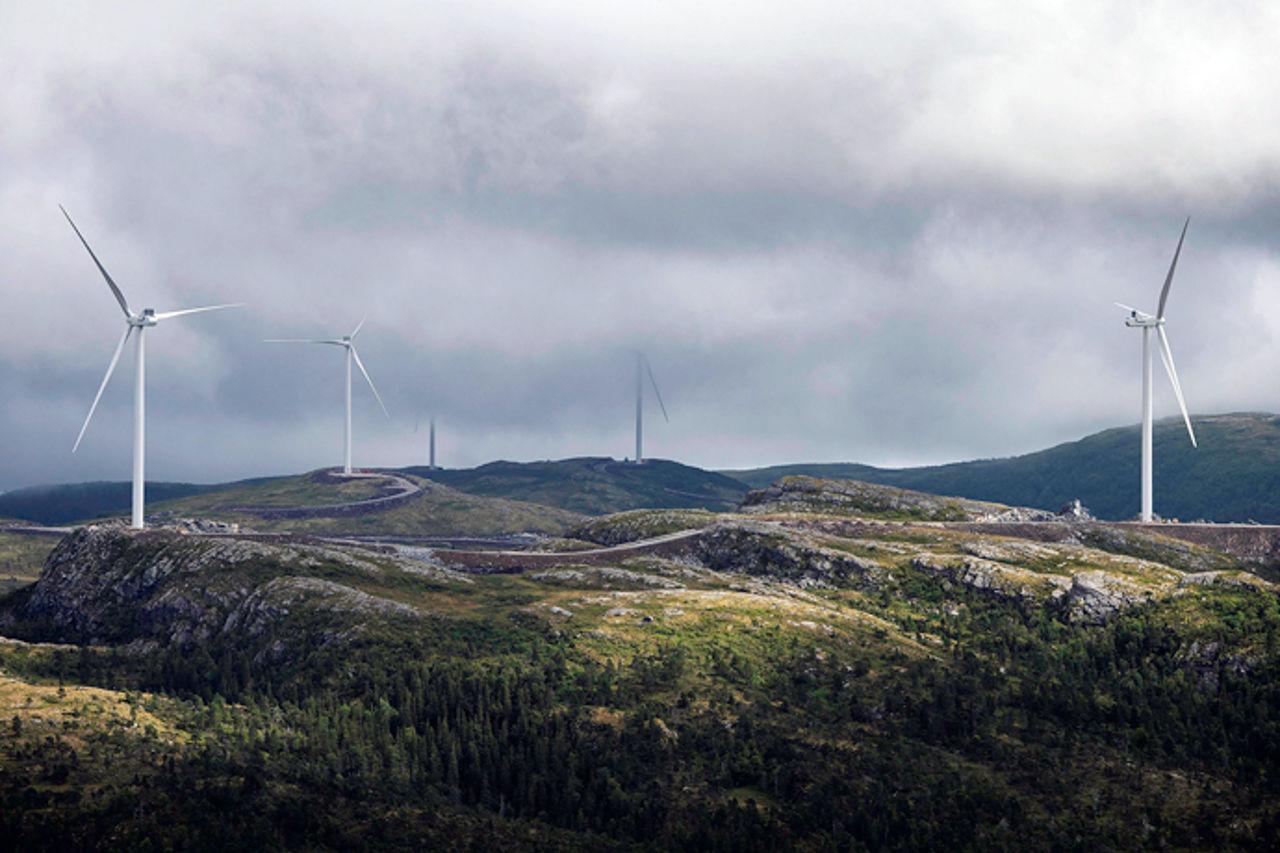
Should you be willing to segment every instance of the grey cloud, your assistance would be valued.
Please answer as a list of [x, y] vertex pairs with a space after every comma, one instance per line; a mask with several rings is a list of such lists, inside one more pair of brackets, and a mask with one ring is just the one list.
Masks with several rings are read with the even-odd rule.
[[1137, 340], [1111, 302], [1153, 303], [1184, 212], [1195, 215], [1170, 312], [1170, 331], [1193, 410], [1275, 408], [1265, 381], [1280, 355], [1279, 135], [1263, 106], [1276, 100], [1275, 12], [1248, 2], [1218, 16], [1180, 7], [1026, 4], [993, 22], [986, 4], [868, 6], [639, 8], [569, 4], [374, 4], [356, 20], [317, 4], [233, 5], [217, 13], [16, 2], [0, 9], [0, 126], [0, 286], [17, 324], [0, 344], [0, 486], [127, 475], [129, 381], [117, 376], [81, 454], [67, 453], [118, 332], [111, 299], [55, 208], [65, 202], [131, 299], [165, 308], [244, 298], [250, 310], [161, 329], [150, 357], [150, 473], [157, 478], [209, 480], [330, 465], [338, 454], [341, 364], [332, 352], [266, 347], [263, 337], [343, 333], [369, 311], [360, 349], [396, 418], [386, 424], [365, 389], [357, 389], [357, 462], [400, 465], [422, 457], [415, 419], [436, 413], [448, 463], [630, 452], [630, 349], [648, 351], [672, 411], [671, 424], [652, 422], [652, 452], [711, 467], [831, 458], [899, 464], [1026, 451], [1137, 417]]

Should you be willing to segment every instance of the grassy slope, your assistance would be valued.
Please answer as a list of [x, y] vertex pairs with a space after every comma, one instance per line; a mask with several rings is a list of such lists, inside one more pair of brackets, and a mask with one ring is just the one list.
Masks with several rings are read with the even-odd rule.
[[[1133, 517], [1138, 511], [1139, 435], [1137, 426], [1108, 430], [1077, 441], [1023, 456], [908, 469], [882, 469], [856, 464], [805, 464], [725, 472], [757, 488], [780, 477], [793, 474], [859, 480], [930, 492], [1053, 510], [1077, 496], [1099, 517], [1117, 519]], [[1169, 518], [1280, 523], [1280, 417], [1264, 414], [1235, 414], [1201, 417], [1194, 420], [1200, 447], [1192, 449], [1180, 419], [1165, 419], [1156, 423], [1154, 438], [1156, 511]]]
[[264, 507], [294, 507], [317, 506], [369, 499], [378, 495], [381, 480], [360, 478], [337, 481], [327, 478], [320, 472], [311, 472], [307, 474], [242, 481], [224, 485], [209, 487], [201, 493], [167, 502], [159, 500], [154, 503], [161, 511], [178, 506], [182, 511], [198, 514], [241, 506]]
[[38, 576], [48, 553], [56, 546], [58, 539], [54, 537], [36, 536], [0, 532], [0, 594], [34, 582]]
[[154, 505], [150, 511], [236, 522], [261, 531], [292, 531], [316, 534], [368, 534], [436, 536], [483, 536], [527, 532], [559, 534], [583, 520], [578, 514], [553, 507], [518, 501], [468, 495], [442, 485], [417, 480], [424, 488], [424, 494], [404, 504], [357, 514], [301, 518], [265, 519], [238, 507], [323, 506], [368, 498], [378, 493], [377, 480], [357, 480], [341, 483], [318, 481], [308, 474], [296, 477], [280, 478]]
[[472, 469], [438, 470], [410, 468], [404, 470], [472, 494], [516, 499], [560, 507], [583, 514], [596, 515], [641, 508], [696, 508], [726, 510], [734, 508], [745, 494], [747, 487], [727, 476], [665, 460], [649, 460], [645, 465], [637, 466], [606, 458], [577, 458], [555, 461], [520, 463], [499, 461]]

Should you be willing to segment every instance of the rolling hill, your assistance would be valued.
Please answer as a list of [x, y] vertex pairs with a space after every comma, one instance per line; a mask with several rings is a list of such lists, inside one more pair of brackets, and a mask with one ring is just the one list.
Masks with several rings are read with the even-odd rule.
[[559, 534], [584, 521], [581, 515], [561, 508], [510, 499], [470, 495], [437, 483], [409, 476], [372, 476], [350, 479], [333, 476], [328, 470], [228, 487], [150, 506], [147, 515], [160, 518], [192, 516], [236, 523], [261, 531], [286, 531], [324, 535], [495, 536], [523, 533]]
[[[1123, 519], [1135, 516], [1139, 508], [1139, 429], [1136, 425], [1107, 430], [1072, 442], [1022, 456], [913, 468], [889, 469], [857, 464], [801, 464], [722, 472], [753, 487], [763, 487], [783, 476], [797, 475], [856, 480], [973, 499], [1053, 510], [1078, 497], [1099, 518]], [[1154, 425], [1155, 512], [1169, 518], [1280, 523], [1280, 416], [1263, 413], [1236, 413], [1193, 418], [1200, 447], [1191, 447], [1180, 418], [1163, 419]]]
[[562, 460], [525, 463], [498, 461], [470, 469], [435, 469], [413, 467], [399, 470], [441, 483], [470, 494], [528, 501], [557, 507], [588, 515], [598, 515], [639, 508], [698, 508], [719, 511], [734, 509], [749, 489], [745, 484], [725, 475], [666, 460], [651, 459], [639, 466], [604, 457], [583, 457]]
[[[471, 469], [402, 468], [393, 470], [449, 487], [454, 508], [472, 513], [480, 507], [473, 503], [463, 507], [465, 495], [537, 504], [588, 516], [641, 508], [698, 508], [720, 511], [734, 509], [746, 494], [748, 486], [722, 474], [664, 460], [651, 460], [641, 467], [607, 458], [577, 458], [564, 460], [527, 463], [499, 461]], [[332, 503], [365, 497], [370, 485], [353, 480], [342, 485], [316, 482], [316, 471], [306, 475], [258, 478], [221, 484], [147, 482], [148, 513], [156, 510], [190, 514], [234, 506], [281, 507]], [[0, 494], [0, 516], [48, 524], [62, 524], [128, 513], [131, 485], [127, 482], [93, 482], [87, 483], [33, 486]]]
[[[128, 481], [96, 481], [80, 483], [38, 485], [16, 489], [0, 494], [0, 516], [52, 525], [63, 524], [113, 514], [126, 514], [130, 505], [131, 485]], [[199, 484], [149, 481], [146, 486], [148, 500], [164, 501], [202, 493], [219, 487]]]
[[[0, 831], [13, 849], [534, 850], [1004, 850], [1275, 849], [1280, 803], [1273, 772], [1280, 750], [1280, 611], [1276, 588], [1223, 551], [1183, 545], [1127, 526], [1065, 523], [1058, 539], [934, 523], [939, 513], [985, 516], [991, 508], [859, 484], [791, 481], [754, 496], [748, 512], [634, 511], [593, 526], [601, 541], [629, 531], [686, 528], [689, 534], [610, 551], [526, 554], [499, 573], [456, 552], [221, 533], [181, 525], [134, 532], [115, 522], [80, 528], [57, 543], [38, 579], [0, 598]], [[1114, 536], [1080, 536], [1110, 526]]]

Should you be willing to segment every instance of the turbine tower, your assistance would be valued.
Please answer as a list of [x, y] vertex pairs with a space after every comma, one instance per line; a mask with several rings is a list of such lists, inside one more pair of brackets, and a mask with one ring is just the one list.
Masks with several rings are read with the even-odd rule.
[[144, 528], [145, 470], [145, 334], [147, 329], [156, 326], [160, 321], [186, 315], [236, 307], [240, 307], [243, 303], [210, 306], [157, 313], [154, 309], [148, 308], [136, 313], [131, 310], [122, 292], [105, 269], [65, 209], [60, 205], [61, 210], [102, 275], [124, 314], [127, 327], [117, 346], [72, 450], [76, 452], [85, 434], [102, 395], [117, 365], [128, 338], [136, 332], [135, 347], [136, 360], [135, 369], [132, 492], [131, 503], [131, 526], [136, 529]]
[[649, 362], [642, 352], [636, 352], [636, 398], [635, 421], [635, 464], [639, 465], [644, 463], [643, 448], [643, 425], [644, 379], [646, 372], [649, 379], [665, 420], [670, 422]]
[[332, 345], [342, 347], [345, 351], [345, 405], [343, 474], [352, 475], [352, 366], [353, 360], [368, 383], [384, 415], [389, 419], [389, 414], [368, 372], [362, 362], [354, 345], [354, 340], [365, 323], [365, 317], [349, 335], [335, 339], [267, 339], [266, 343], [294, 343]]
[[[433, 415], [429, 419], [428, 450], [428, 468], [433, 470], [436, 469], [435, 440], [435, 421]], [[420, 415], [415, 421], [415, 435], [418, 431], [420, 426]]]
[[1168, 296], [1189, 222], [1189, 217], [1185, 222], [1159, 298], [1157, 311], [1154, 316], [1121, 303], [1115, 303], [1129, 313], [1125, 325], [1143, 330], [1142, 360], [1143, 364], [1141, 449], [1141, 521], [1150, 522], [1153, 517], [1153, 476], [1152, 472], [1153, 452], [1152, 444], [1153, 424], [1153, 365], [1151, 351], [1151, 336], [1153, 329], [1157, 336], [1161, 359], [1168, 375], [1193, 447], [1198, 446], [1185, 402], [1165, 329], [1165, 310]]

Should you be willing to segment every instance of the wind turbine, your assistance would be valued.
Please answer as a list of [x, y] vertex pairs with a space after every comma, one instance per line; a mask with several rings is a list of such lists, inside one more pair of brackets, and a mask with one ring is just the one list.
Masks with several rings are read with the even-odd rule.
[[266, 343], [292, 343], [332, 345], [342, 347], [345, 351], [345, 410], [344, 433], [344, 455], [343, 474], [352, 475], [352, 365], [353, 361], [367, 381], [385, 416], [389, 419], [389, 414], [368, 372], [362, 362], [354, 345], [354, 340], [365, 323], [365, 317], [349, 335], [336, 339], [268, 339]]
[[135, 379], [131, 526], [136, 529], [144, 528], [145, 453], [145, 333], [148, 328], [156, 326], [160, 321], [186, 315], [236, 307], [240, 307], [244, 303], [226, 304], [158, 313], [149, 307], [138, 314], [131, 310], [122, 292], [105, 269], [65, 209], [60, 205], [60, 209], [93, 260], [109, 287], [125, 316], [126, 328], [117, 346], [72, 450], [76, 452], [84, 436], [102, 395], [117, 365], [127, 340], [136, 331], [136, 354]]
[[[435, 420], [433, 415], [429, 420], [428, 453], [428, 468], [432, 470], [436, 470], [435, 437]], [[420, 423], [420, 417], [415, 422], [415, 433], [417, 433]]]
[[665, 420], [670, 422], [650, 365], [645, 355], [637, 350], [636, 355], [636, 400], [635, 423], [635, 464], [644, 464], [643, 449], [643, 403], [644, 377], [647, 373]]
[[1158, 338], [1160, 356], [1171, 383], [1193, 447], [1198, 446], [1185, 402], [1165, 329], [1165, 310], [1168, 296], [1189, 222], [1189, 217], [1185, 222], [1161, 292], [1155, 316], [1120, 303], [1115, 304], [1130, 313], [1125, 324], [1132, 328], [1141, 328], [1143, 332], [1143, 375], [1141, 477], [1141, 521], [1150, 522], [1153, 516], [1152, 449], [1153, 417], [1153, 364], [1151, 354], [1151, 334], [1154, 329]]

